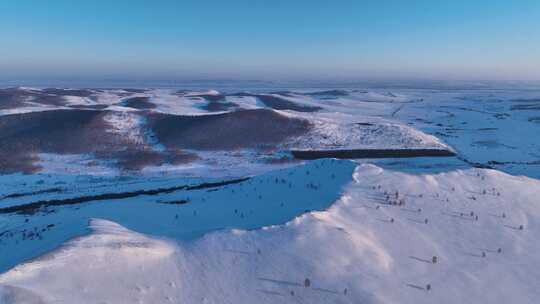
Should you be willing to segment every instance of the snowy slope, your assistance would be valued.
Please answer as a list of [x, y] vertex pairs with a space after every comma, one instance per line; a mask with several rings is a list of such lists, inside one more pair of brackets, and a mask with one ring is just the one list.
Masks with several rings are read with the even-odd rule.
[[[417, 101], [406, 95], [366, 91], [348, 90], [340, 91], [344, 96], [330, 98], [323, 95], [312, 95], [308, 92], [275, 94], [265, 93], [237, 93], [197, 90], [180, 91], [169, 89], [126, 90], [114, 89], [94, 89], [76, 90], [48, 89], [59, 95], [29, 88], [21, 88], [7, 92], [21, 98], [30, 98], [31, 101], [20, 101], [12, 107], [0, 110], [0, 128], [5, 120], [18, 127], [27, 116], [18, 116], [14, 114], [60, 110], [65, 111], [62, 115], [69, 117], [69, 110], [82, 112], [82, 116], [97, 114], [94, 123], [101, 127], [89, 129], [97, 131], [105, 127], [105, 132], [98, 139], [115, 138], [111, 143], [85, 150], [96, 151], [73, 155], [59, 154], [56, 158], [54, 153], [68, 153], [47, 150], [44, 144], [35, 145], [36, 152], [33, 156], [37, 161], [21, 162], [39, 172], [58, 174], [68, 159], [68, 172], [81, 174], [105, 172], [115, 175], [122, 173], [120, 158], [132, 156], [132, 161], [146, 157], [148, 162], [140, 164], [142, 172], [171, 172], [188, 176], [209, 172], [230, 171], [224, 174], [237, 174], [232, 169], [241, 167], [250, 174], [262, 168], [259, 164], [272, 163], [273, 152], [286, 152], [290, 150], [328, 150], [377, 148], [406, 149], [410, 148], [451, 149], [442, 140], [411, 127], [391, 116], [405, 105]], [[197, 123], [200, 128], [207, 126], [212, 116], [230, 112], [263, 109], [273, 111], [273, 119], [277, 120], [286, 117], [300, 118], [306, 125], [305, 132], [292, 135], [282, 141], [273, 143], [270, 151], [249, 146], [235, 151], [194, 149], [186, 151], [195, 157], [185, 161], [175, 162], [167, 159], [175, 149], [166, 146], [148, 123], [148, 116], [162, 114], [201, 118]], [[277, 110], [261, 101], [261, 96], [276, 98], [274, 102], [287, 104], [288, 108]], [[129, 99], [144, 100], [146, 107], [129, 106]], [[107, 148], [117, 151], [129, 150], [131, 153], [98, 153]], [[257, 126], [248, 126], [243, 131], [255, 131]], [[211, 102], [218, 105], [211, 109], [204, 109]], [[314, 112], [303, 112], [304, 108], [318, 109]], [[270, 166], [262, 170], [272, 170], [279, 166]], [[60, 131], [66, 131], [60, 126], [54, 126]], [[11, 141], [3, 145], [15, 146]], [[22, 137], [30, 135], [20, 131]], [[154, 164], [150, 158], [155, 157]], [[75, 96], [64, 94], [80, 94]]]
[[[537, 236], [540, 230], [540, 205], [536, 199], [540, 194], [540, 182], [526, 177], [517, 177], [491, 170], [470, 169], [432, 175], [413, 175], [387, 170], [371, 165], [360, 165], [354, 174], [354, 179], [343, 196], [327, 211], [309, 213], [286, 224], [253, 231], [234, 230], [211, 233], [200, 239], [188, 242], [177, 242], [151, 238], [125, 229], [112, 222], [97, 220], [92, 221], [93, 234], [69, 242], [60, 250], [19, 266], [0, 277], [4, 303], [23, 303], [9, 300], [14, 298], [33, 297], [39, 301], [27, 303], [372, 303], [536, 303], [540, 293], [538, 289], [539, 278], [536, 267], [539, 263]], [[402, 205], [387, 204], [393, 201], [402, 201]]]
[[[2, 207], [24, 207], [36, 202], [42, 202], [41, 208], [27, 209], [5, 213], [0, 207], [0, 272], [4, 272], [20, 263], [55, 249], [67, 240], [86, 234], [90, 218], [99, 218], [111, 220], [138, 232], [180, 240], [192, 240], [212, 231], [231, 228], [254, 229], [270, 225], [283, 224], [306, 212], [326, 209], [339, 198], [345, 185], [351, 181], [355, 166], [351, 161], [319, 160], [290, 168], [278, 170], [221, 186], [211, 186], [207, 184], [231, 180], [209, 179], [158, 178], [153, 179], [143, 178], [132, 179], [120, 178], [79, 178], [61, 186], [62, 192], [40, 192], [40, 188], [34, 188], [34, 194], [15, 197], [6, 197], [0, 201]], [[155, 190], [159, 191], [112, 198], [111, 194], [137, 193], [142, 190]], [[68, 200], [67, 204], [47, 205], [49, 200]], [[108, 199], [100, 199], [95, 196], [107, 194]], [[52, 189], [44, 186], [43, 190]], [[16, 191], [9, 194], [24, 192]]]
[[310, 121], [314, 127], [307, 135], [300, 137], [288, 145], [295, 149], [331, 150], [348, 149], [440, 149], [453, 150], [446, 144], [442, 140], [401, 123], [387, 119], [359, 114], [354, 115], [343, 113], [327, 113], [311, 114], [287, 113], [295, 117], [301, 117]]

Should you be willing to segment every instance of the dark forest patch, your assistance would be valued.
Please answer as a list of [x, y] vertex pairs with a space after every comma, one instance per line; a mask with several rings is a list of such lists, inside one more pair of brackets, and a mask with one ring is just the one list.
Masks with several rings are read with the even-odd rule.
[[176, 150], [171, 150], [164, 152], [151, 151], [148, 146], [141, 144], [135, 144], [120, 134], [108, 132], [110, 126], [103, 118], [111, 111], [73, 110], [54, 110], [48, 111], [0, 116], [0, 173], [26, 172], [30, 173], [40, 169], [34, 164], [38, 159], [35, 154], [42, 153], [65, 154], [94, 154], [98, 159], [111, 160], [116, 160], [119, 167], [126, 170], [138, 170], [150, 165], [161, 165], [165, 163], [180, 164], [196, 159], [195, 155]]
[[299, 112], [317, 112], [323, 108], [316, 106], [302, 105], [283, 98], [272, 95], [257, 95], [257, 98], [267, 106], [277, 110], [291, 110]]
[[129, 171], [138, 171], [150, 166], [159, 166], [167, 164], [175, 165], [186, 164], [199, 159], [196, 154], [186, 152], [178, 150], [156, 151], [148, 149], [125, 149], [127, 150], [112, 152], [99, 152], [96, 156], [102, 159], [115, 159], [119, 168]]
[[106, 132], [108, 126], [103, 119], [103, 115], [107, 112], [84, 110], [55, 110], [53, 111], [35, 112], [29, 113], [0, 116], [0, 159], [15, 160], [15, 164], [11, 166], [8, 162], [0, 164], [0, 172], [4, 173], [16, 171], [31, 172], [37, 169], [32, 163], [37, 160], [34, 154], [41, 153], [72, 154], [90, 153], [102, 150], [110, 150], [122, 143], [123, 139]]
[[209, 101], [208, 103], [200, 107], [203, 109], [209, 112], [214, 112], [227, 111], [233, 109], [238, 108], [238, 104], [234, 103], [235, 102], [217, 101]]
[[0, 146], [0, 174], [11, 174], [19, 172], [22, 172], [26, 174], [30, 174], [36, 172], [41, 168], [35, 164], [39, 159], [35, 154], [22, 151], [16, 154], [7, 152], [7, 154]]
[[231, 102], [226, 101], [226, 96], [222, 94], [198, 94], [196, 95], [188, 95], [187, 98], [194, 100], [203, 99], [208, 102], [204, 105], [200, 106], [200, 108], [209, 112], [214, 112], [227, 111], [233, 109], [238, 108], [238, 104]]
[[42, 194], [53, 193], [58, 193], [63, 191], [63, 189], [61, 188], [48, 188], [50, 189], [46, 189], [30, 192], [23, 192], [13, 193], [2, 196], [0, 196], [0, 200], [17, 198], [31, 196]]
[[11, 109], [20, 107], [24, 106], [26, 101], [34, 101], [36, 95], [38, 95], [37, 91], [29, 91], [16, 88], [8, 88], [6, 89], [0, 89], [0, 109]]
[[493, 117], [500, 120], [506, 119], [511, 116], [507, 113], [496, 113], [498, 114], [494, 114]]
[[231, 150], [245, 148], [272, 148], [290, 138], [303, 135], [310, 130], [311, 124], [305, 120], [287, 117], [266, 109], [257, 109], [255, 110], [244, 110], [214, 115], [192, 116], [182, 116], [157, 113], [147, 113], [148, 125], [162, 144], [169, 148], [211, 150]]
[[530, 117], [529, 116], [528, 121], [534, 123], [539, 123], [540, 125], [540, 116], [538, 117]]
[[540, 110], [540, 102], [532, 102], [530, 103], [524, 104], [514, 105], [510, 107], [510, 110]]
[[170, 193], [181, 190], [185, 190], [187, 191], [221, 187], [228, 185], [241, 183], [248, 180], [250, 178], [238, 178], [240, 179], [235, 179], [216, 182], [205, 183], [193, 185], [181, 185], [165, 188], [161, 188], [145, 190], [138, 190], [126, 192], [122, 192], [106, 193], [91, 195], [69, 198], [62, 199], [42, 200], [32, 202], [8, 207], [0, 208], [0, 214], [18, 213], [21, 214], [33, 214], [37, 212], [42, 211], [50, 207], [59, 206], [74, 205], [97, 201], [123, 199], [135, 197], [143, 195], [156, 195], [164, 193]]
[[37, 94], [33, 96], [33, 97], [30, 101], [34, 103], [37, 103], [43, 105], [58, 106], [64, 106], [68, 104], [68, 103], [64, 96], [53, 95], [45, 94]]
[[228, 95], [228, 96], [241, 97], [255, 97], [258, 95], [247, 92], [236, 92], [238, 93], [233, 93]]
[[305, 160], [311, 160], [325, 158], [351, 159], [374, 158], [399, 158], [422, 157], [446, 157], [457, 156], [454, 152], [448, 150], [438, 149], [350, 149], [346, 150], [296, 150], [290, 151], [295, 158]]
[[183, 199], [182, 200], [166, 201], [159, 201], [161, 200], [156, 201], [156, 203], [170, 205], [183, 205], [188, 203], [189, 201], [190, 200]]
[[311, 124], [306, 120], [288, 117], [267, 109], [245, 110], [214, 115], [192, 116], [183, 116], [146, 112], [144, 114], [148, 121], [147, 126], [159, 141], [168, 148], [164, 151], [155, 151], [145, 144], [135, 143], [121, 134], [108, 131], [111, 127], [104, 117], [112, 111], [100, 111], [75, 109], [71, 110], [56, 110], [0, 116], [0, 173], [12, 173], [20, 171], [30, 173], [40, 169], [36, 164], [38, 154], [42, 153], [61, 154], [88, 154], [102, 160], [112, 160], [122, 170], [140, 170], [148, 166], [157, 166], [167, 164], [184, 164], [198, 159], [197, 155], [183, 151], [184, 149], [215, 150], [232, 150], [246, 148], [270, 150], [290, 138], [303, 135], [311, 129]]
[[37, 152], [67, 154], [89, 153], [97, 150], [110, 149], [124, 141], [121, 137], [107, 132], [108, 126], [103, 117], [108, 111], [72, 110], [56, 110], [52, 111], [35, 112], [2, 116], [0, 118], [0, 151], [21, 152]]
[[313, 96], [326, 96], [339, 97], [348, 96], [349, 94], [347, 91], [343, 90], [328, 90], [324, 91], [320, 91], [314, 92], [304, 93], [304, 95]]
[[225, 100], [225, 95], [221, 94], [199, 94], [197, 95], [189, 95], [189, 97], [197, 97], [202, 98], [210, 102], [216, 102], [220, 101]]
[[150, 102], [150, 98], [148, 97], [132, 97], [127, 99], [122, 102], [122, 105], [126, 107], [130, 107], [136, 109], [152, 109], [156, 108], [156, 104]]
[[130, 93], [144, 93], [148, 91], [148, 89], [141, 89], [127, 88], [123, 88], [122, 90], [127, 92]]
[[60, 96], [69, 96], [86, 97], [90, 97], [94, 95], [95, 91], [87, 89], [66, 89], [50, 88], [46, 88], [48, 89], [43, 89], [41, 92], [45, 94], [50, 94]]
[[51, 88], [40, 90], [29, 90], [17, 88], [10, 88], [6, 89], [0, 89], [0, 109], [10, 109], [20, 107], [25, 105], [25, 102], [31, 102], [45, 105], [62, 106], [68, 105], [65, 97], [71, 96], [86, 97], [94, 99], [98, 98], [94, 95], [95, 91], [83, 89], [55, 89]]
[[97, 110], [101, 110], [105, 109], [109, 107], [109, 105], [103, 104], [96, 104], [92, 105], [69, 105], [70, 108], [76, 109]]
[[278, 110], [291, 110], [299, 112], [316, 112], [323, 109], [321, 107], [315, 106], [305, 105], [299, 104], [281, 97], [273, 95], [258, 94], [254, 94], [245, 92], [241, 92], [230, 95], [232, 96], [241, 97], [255, 97], [257, 98], [268, 107]]
[[523, 103], [540, 103], [540, 98], [531, 98], [529, 99], [517, 99], [511, 100], [512, 102]]

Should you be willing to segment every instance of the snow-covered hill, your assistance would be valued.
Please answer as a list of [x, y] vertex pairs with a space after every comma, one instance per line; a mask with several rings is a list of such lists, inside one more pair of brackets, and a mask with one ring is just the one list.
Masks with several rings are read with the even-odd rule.
[[359, 165], [344, 195], [327, 211], [308, 213], [282, 226], [275, 226], [253, 231], [238, 230], [215, 232], [191, 242], [176, 242], [148, 237], [128, 230], [112, 222], [97, 219], [91, 222], [92, 234], [69, 242], [59, 250], [19, 266], [1, 276], [3, 299], [8, 304], [13, 299], [34, 299], [34, 303], [340, 303], [535, 303], [540, 295], [536, 265], [540, 264], [537, 237], [540, 230], [540, 182], [529, 178], [512, 176], [492, 170], [471, 169], [439, 174], [412, 175], [383, 169], [372, 165]]
[[534, 268], [540, 264], [536, 239], [540, 230], [540, 182], [524, 177], [515, 177], [491, 170], [466, 170], [434, 175], [412, 175], [385, 170], [372, 165], [362, 165], [357, 168], [352, 182], [341, 199], [327, 211], [309, 213], [287, 224], [254, 231], [235, 230], [211, 233], [197, 241], [175, 243], [145, 236], [128, 230], [112, 222], [94, 219], [90, 225], [95, 231], [88, 236], [73, 240], [57, 251], [19, 266], [0, 277], [5, 301], [9, 299], [38, 298], [44, 303], [348, 303], [369, 303], [535, 303], [540, 294]]

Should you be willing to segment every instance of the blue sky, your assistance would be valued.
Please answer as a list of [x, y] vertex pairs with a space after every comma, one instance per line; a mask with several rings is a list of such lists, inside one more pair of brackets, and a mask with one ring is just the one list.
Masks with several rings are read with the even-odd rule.
[[84, 1], [62, 0], [1, 0], [0, 5], [0, 79], [45, 77], [70, 78], [197, 79], [457, 79], [540, 79], [540, 0], [472, 0], [468, 1], [402, 0], [309, 0], [213, 0], [182, 1], [164, 0], [102, 0]]

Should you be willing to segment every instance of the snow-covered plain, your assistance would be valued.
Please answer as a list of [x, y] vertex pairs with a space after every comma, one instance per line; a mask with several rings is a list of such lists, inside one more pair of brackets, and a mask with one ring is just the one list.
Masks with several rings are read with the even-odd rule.
[[[0, 110], [0, 115], [98, 105], [110, 132], [158, 152], [167, 150], [147, 127], [146, 113], [207, 116], [248, 109], [271, 108], [267, 96], [279, 115], [307, 120], [313, 128], [305, 135], [290, 138], [274, 151], [247, 149], [228, 151], [189, 150], [200, 158], [187, 164], [150, 166], [137, 173], [125, 172], [115, 167], [115, 161], [97, 160], [91, 155], [38, 154], [41, 171], [30, 175], [16, 174], [0, 175], [0, 273], [0, 303], [414, 303], [536, 303], [540, 295], [539, 257], [540, 215], [540, 147], [538, 142], [540, 91], [536, 88], [476, 87], [472, 84], [458, 88], [312, 88], [249, 90], [240, 89], [179, 91], [170, 89], [124, 90], [120, 89], [79, 92], [79, 96], [67, 96], [61, 105], [40, 104], [38, 99], [25, 100], [20, 107]], [[289, 149], [353, 149], [358, 148], [418, 148], [451, 149], [458, 154], [453, 158], [294, 161], [285, 153]], [[128, 97], [143, 97], [156, 106], [148, 110], [125, 106]], [[121, 195], [115, 199], [95, 200], [101, 195]], [[39, 89], [21, 88], [38, 94]]]

